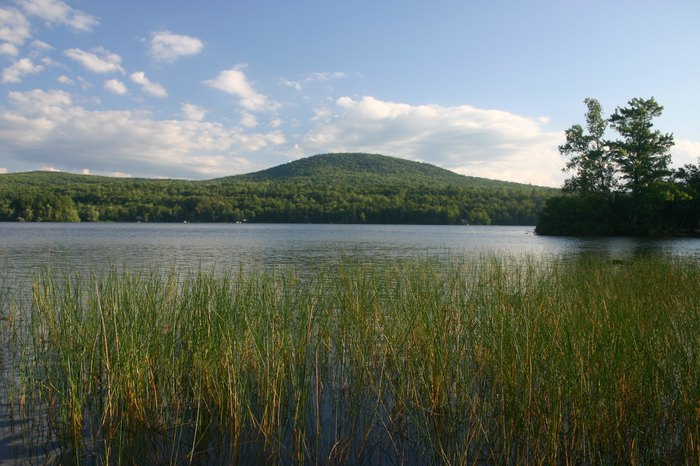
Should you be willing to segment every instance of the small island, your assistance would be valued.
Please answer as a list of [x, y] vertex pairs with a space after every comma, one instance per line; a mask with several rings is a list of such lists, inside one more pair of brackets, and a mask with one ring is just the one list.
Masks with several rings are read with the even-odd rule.
[[[618, 235], [641, 236], [671, 236], [696, 234], [700, 228], [700, 167], [690, 164], [675, 170], [670, 168], [671, 157], [669, 150], [674, 144], [673, 135], [653, 129], [653, 119], [661, 116], [663, 108], [653, 97], [649, 99], [636, 98], [629, 101], [627, 107], [618, 107], [608, 119], [604, 118], [600, 102], [591, 98], [584, 99], [587, 108], [585, 129], [577, 124], [566, 131], [566, 142], [558, 148], [560, 153], [569, 159], [563, 171], [572, 172], [573, 176], [565, 181], [562, 195], [550, 199], [541, 213], [535, 232], [544, 235], [608, 236]], [[606, 139], [607, 127], [616, 131], [620, 139]]]

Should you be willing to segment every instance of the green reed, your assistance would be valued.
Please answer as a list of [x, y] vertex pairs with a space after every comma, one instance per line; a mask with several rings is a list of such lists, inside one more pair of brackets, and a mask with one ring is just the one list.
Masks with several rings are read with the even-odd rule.
[[12, 344], [20, 362], [15, 400], [34, 400], [25, 416], [46, 416], [50, 436], [67, 458], [76, 462], [225, 463], [260, 461], [279, 463], [399, 463], [422, 457], [429, 463], [471, 464], [696, 463], [700, 458], [700, 269], [691, 259], [643, 258], [622, 262], [591, 258], [574, 261], [486, 257], [476, 260], [416, 260], [365, 264], [349, 261], [300, 273], [294, 269], [189, 273], [109, 270], [91, 275], [44, 273], [34, 280], [31, 305], [22, 307], [17, 319], [28, 331], [14, 333]]

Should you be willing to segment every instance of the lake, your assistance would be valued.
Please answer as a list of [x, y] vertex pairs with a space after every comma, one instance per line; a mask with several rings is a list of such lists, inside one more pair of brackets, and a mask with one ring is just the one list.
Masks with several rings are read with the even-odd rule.
[[[692, 238], [666, 238], [660, 239], [543, 237], [533, 234], [534, 227], [470, 226], [231, 224], [112, 224], [104, 223], [74, 224], [48, 223], [40, 224], [0, 223], [0, 263], [4, 273], [0, 275], [0, 285], [7, 284], [21, 288], [42, 268], [74, 268], [88, 271], [113, 266], [132, 269], [157, 267], [176, 268], [180, 270], [294, 266], [302, 269], [317, 264], [332, 264], [344, 258], [365, 262], [373, 262], [416, 257], [476, 259], [484, 255], [497, 255], [571, 260], [584, 255], [596, 255], [623, 260], [632, 256], [657, 254], [700, 259], [700, 241]], [[42, 463], [51, 457], [53, 446], [27, 444], [10, 423], [7, 389], [0, 383], [0, 464]], [[0, 364], [2, 370], [11, 373], [4, 351], [0, 348]]]
[[449, 226], [371, 225], [265, 224], [182, 224], [38, 223], [34, 224], [0, 223], [0, 264], [15, 277], [27, 277], [44, 267], [74, 267], [80, 269], [91, 269], [112, 266], [132, 268], [145, 267], [175, 267], [181, 269], [204, 269], [249, 266], [263, 267], [292, 265], [299, 267], [336, 261], [343, 256], [362, 261], [379, 261], [393, 258], [428, 257], [468, 257], [489, 254], [566, 258], [589, 254], [618, 258], [642, 254], [664, 254], [688, 257], [700, 257], [700, 241], [693, 238], [663, 238], [659, 239], [543, 237], [533, 234], [534, 227], [520, 226]]

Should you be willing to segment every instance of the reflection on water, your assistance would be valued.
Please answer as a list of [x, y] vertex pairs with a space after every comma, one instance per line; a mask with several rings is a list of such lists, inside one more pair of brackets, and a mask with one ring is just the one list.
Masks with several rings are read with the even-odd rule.
[[700, 258], [700, 241], [696, 238], [616, 238], [568, 238], [570, 249], [564, 256], [591, 255], [613, 259], [621, 259], [644, 256], [661, 255], [667, 255], [681, 257]]
[[0, 223], [0, 262], [16, 276], [30, 276], [42, 267], [74, 267], [80, 269], [94, 269], [112, 265], [130, 267], [176, 267], [182, 269], [293, 265], [301, 267], [313, 264], [335, 262], [341, 257], [377, 261], [390, 258], [476, 256], [485, 254], [524, 255], [564, 258], [590, 254], [621, 258], [642, 254], [665, 254], [700, 257], [700, 241], [692, 238], [676, 238], [662, 239], [542, 237], [534, 235], [532, 227], [367, 225], [198, 224], [30, 224]]

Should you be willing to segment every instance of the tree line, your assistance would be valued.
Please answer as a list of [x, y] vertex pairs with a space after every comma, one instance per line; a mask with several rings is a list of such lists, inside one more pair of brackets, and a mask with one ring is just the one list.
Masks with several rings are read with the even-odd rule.
[[108, 179], [55, 173], [0, 174], [0, 221], [207, 222], [351, 223], [472, 224], [533, 225], [546, 199], [550, 198], [557, 190], [524, 185], [496, 184], [492, 187], [462, 185], [453, 183], [381, 182], [382, 177], [366, 177], [370, 180], [362, 183], [355, 178], [338, 178], [333, 182], [320, 182], [313, 177], [254, 181], [244, 177], [203, 181], [132, 179]]
[[[584, 101], [587, 108], [584, 126], [576, 124], [566, 131], [566, 141], [558, 150], [568, 160], [563, 170], [573, 175], [563, 183], [563, 195], [548, 200], [540, 216], [536, 229], [538, 234], [569, 235], [673, 235], [693, 233], [700, 228], [700, 170], [698, 166], [690, 164], [672, 170], [670, 150], [674, 144], [673, 134], [654, 129], [653, 121], [662, 115], [663, 108], [653, 97], [649, 99], [634, 98], [624, 107], [618, 107], [608, 118], [604, 117], [601, 105], [596, 99], [588, 98]], [[608, 139], [609, 128], [618, 134], [618, 139]]]

